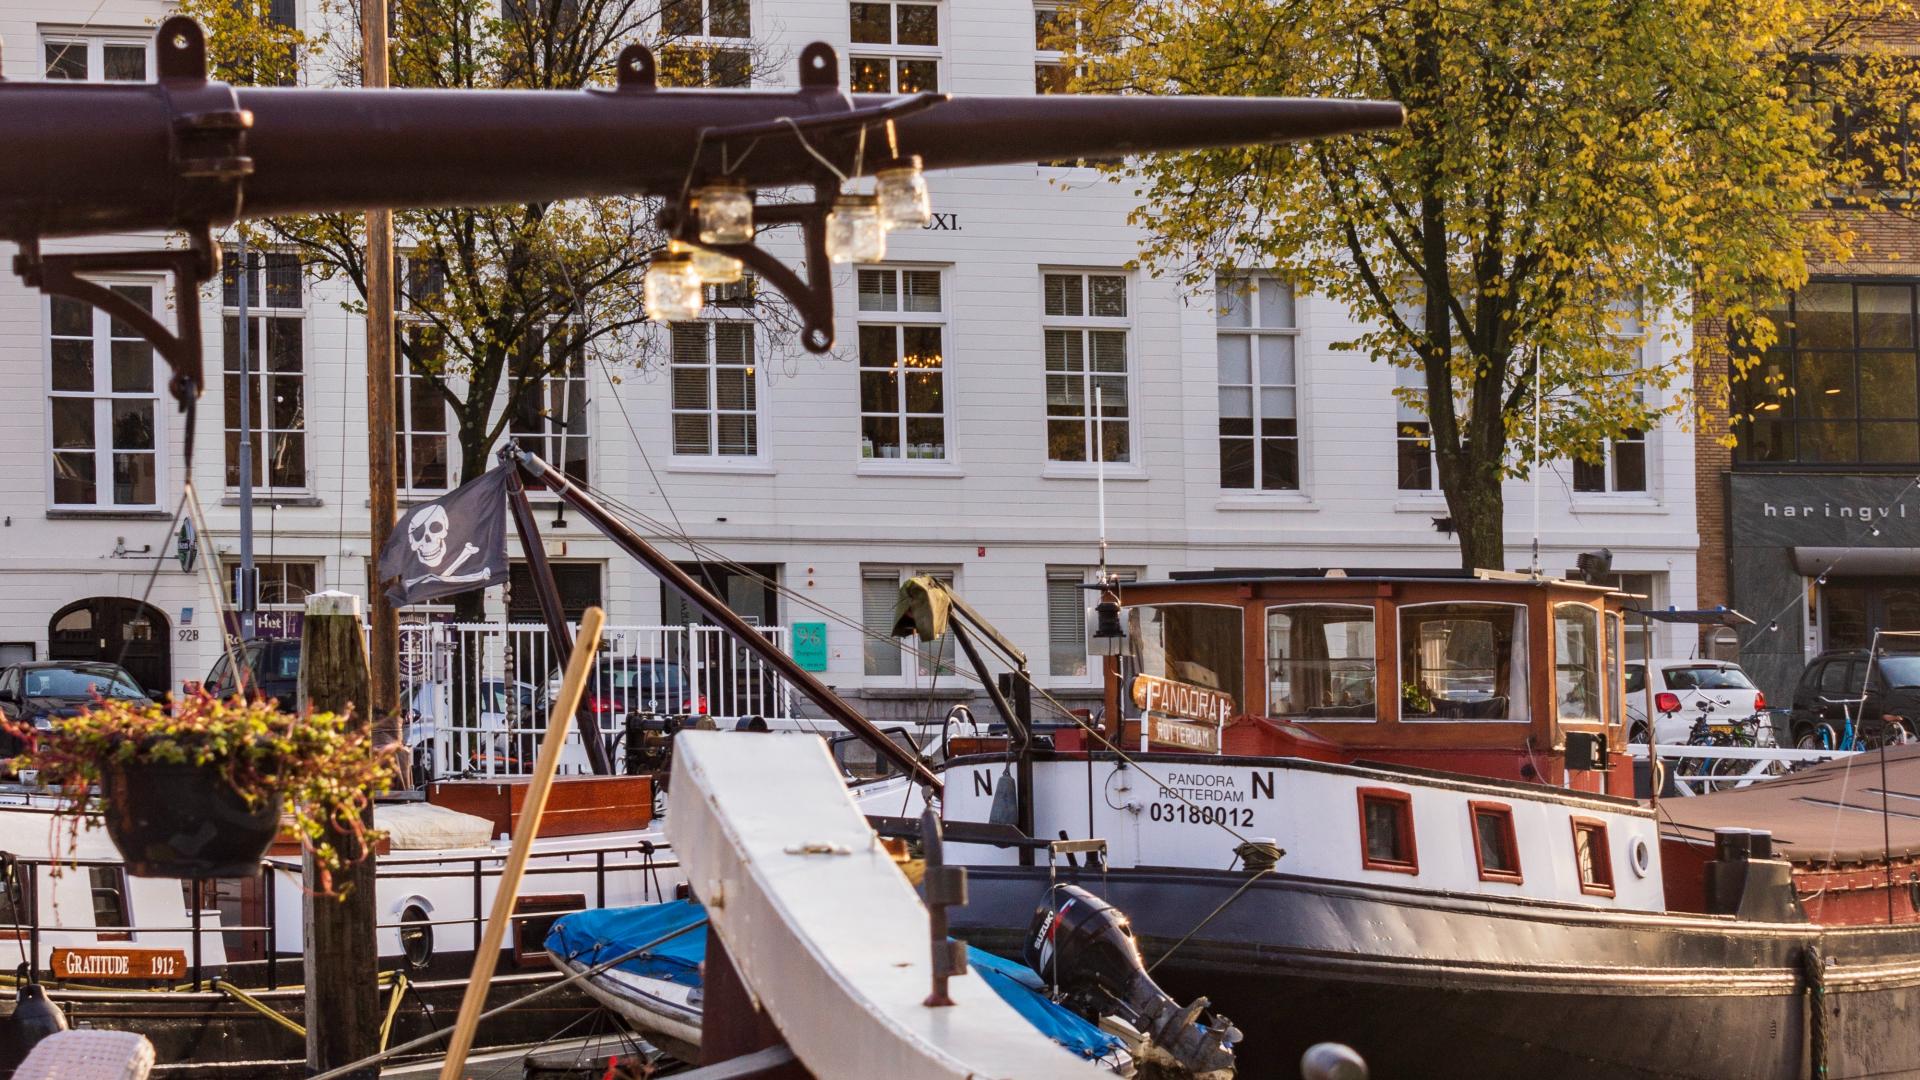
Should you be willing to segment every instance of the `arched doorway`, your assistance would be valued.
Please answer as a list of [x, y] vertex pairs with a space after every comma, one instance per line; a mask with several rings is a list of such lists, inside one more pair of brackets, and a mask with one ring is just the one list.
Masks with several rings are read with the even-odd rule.
[[119, 663], [149, 692], [164, 693], [172, 690], [169, 622], [158, 609], [133, 599], [116, 597], [93, 597], [63, 607], [50, 619], [48, 658], [54, 660], [86, 660]]

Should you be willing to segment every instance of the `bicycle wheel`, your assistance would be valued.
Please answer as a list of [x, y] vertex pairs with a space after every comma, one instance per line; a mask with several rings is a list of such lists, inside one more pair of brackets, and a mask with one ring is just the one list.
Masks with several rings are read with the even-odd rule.
[[1900, 719], [1889, 719], [1884, 721], [1877, 738], [1877, 745], [1896, 746], [1911, 744], [1916, 740], [1914, 734], [1905, 721]]
[[1828, 723], [1820, 722], [1803, 729], [1795, 741], [1795, 748], [1802, 749], [1824, 750], [1833, 748], [1837, 742], [1837, 735], [1833, 727]]

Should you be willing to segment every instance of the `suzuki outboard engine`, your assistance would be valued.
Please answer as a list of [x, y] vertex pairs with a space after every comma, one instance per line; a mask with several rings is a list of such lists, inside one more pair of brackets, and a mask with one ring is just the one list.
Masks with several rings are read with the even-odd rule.
[[1117, 1016], [1149, 1039], [1147, 1057], [1196, 1077], [1226, 1077], [1234, 1074], [1233, 1045], [1241, 1035], [1224, 1017], [1213, 1016], [1207, 1025], [1199, 1021], [1209, 1002], [1204, 996], [1183, 1009], [1152, 980], [1141, 960], [1127, 917], [1118, 909], [1076, 885], [1056, 885], [1049, 889], [1030, 924], [1022, 958], [1060, 997], [1061, 1003], [1097, 1023], [1104, 1016]]

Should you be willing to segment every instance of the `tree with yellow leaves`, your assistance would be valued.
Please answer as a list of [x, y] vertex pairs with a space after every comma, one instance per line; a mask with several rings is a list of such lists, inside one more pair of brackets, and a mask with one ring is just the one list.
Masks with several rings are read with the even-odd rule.
[[[1409, 112], [1402, 132], [1134, 160], [1119, 171], [1140, 184], [1145, 262], [1206, 290], [1224, 270], [1267, 267], [1348, 306], [1373, 328], [1339, 347], [1418, 372], [1401, 399], [1427, 418], [1399, 434], [1429, 440], [1465, 567], [1505, 568], [1502, 480], [1530, 472], [1538, 394], [1540, 456], [1596, 461], [1606, 440], [1644, 430], [1683, 403], [1649, 404], [1645, 390], [1684, 383], [1692, 362], [1684, 329], [1693, 310], [1721, 313], [1739, 333], [1765, 343], [1774, 333], [1762, 314], [1773, 298], [1805, 281], [1810, 259], [1840, 256], [1852, 240], [1840, 218], [1810, 212], [1893, 159], [1864, 149], [1896, 126], [1900, 108], [1847, 128], [1852, 152], [1835, 153], [1839, 120], [1859, 100], [1911, 102], [1911, 74], [1870, 30], [1887, 19], [1910, 15], [1904, 0], [1217, 0], [1084, 0], [1056, 24], [1079, 50], [1078, 90], [1399, 99]], [[1650, 333], [1670, 341], [1657, 363], [1641, 360]]]

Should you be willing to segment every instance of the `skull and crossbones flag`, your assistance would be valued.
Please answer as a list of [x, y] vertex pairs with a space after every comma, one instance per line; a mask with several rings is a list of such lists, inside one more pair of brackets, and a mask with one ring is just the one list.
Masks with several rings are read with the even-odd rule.
[[389, 599], [397, 606], [419, 603], [477, 588], [507, 583], [509, 565], [506, 544], [506, 511], [507, 469], [495, 468], [438, 499], [415, 506], [400, 518], [379, 556], [378, 575]]

